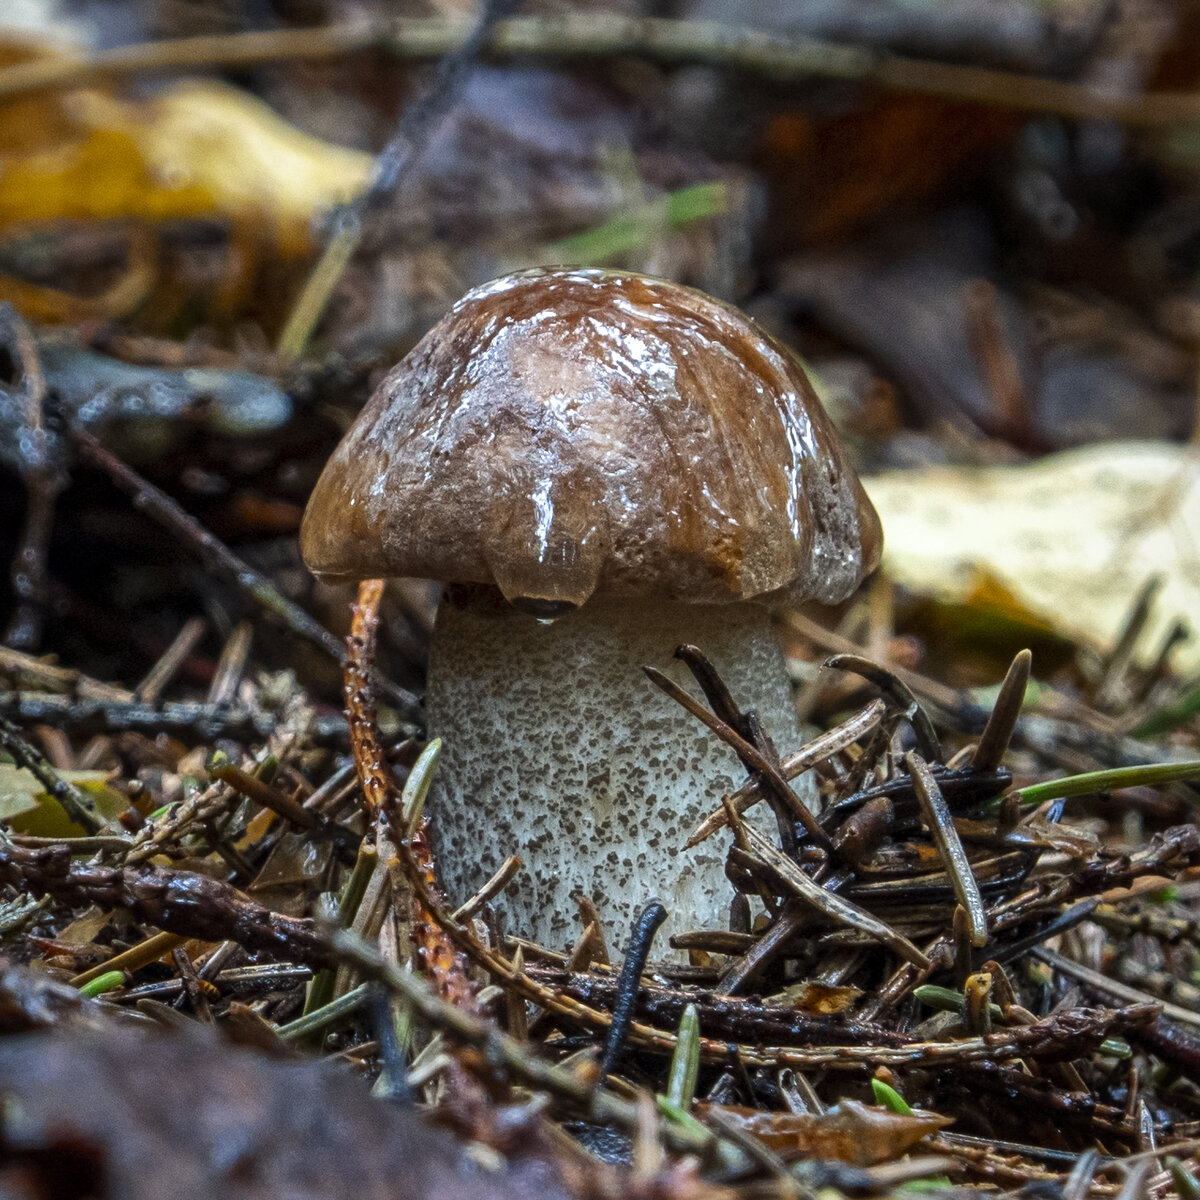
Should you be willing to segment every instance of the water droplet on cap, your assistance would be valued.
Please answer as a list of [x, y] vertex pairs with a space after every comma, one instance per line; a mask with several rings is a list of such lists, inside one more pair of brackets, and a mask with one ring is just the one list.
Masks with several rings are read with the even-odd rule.
[[576, 610], [580, 605], [570, 600], [539, 597], [517, 596], [505, 596], [509, 603], [517, 610], [535, 617], [542, 624], [549, 625], [559, 618]]
[[567, 477], [532, 482], [527, 491], [511, 486], [494, 499], [485, 519], [484, 553], [497, 587], [512, 606], [547, 624], [583, 605], [596, 589], [610, 550], [605, 521], [593, 487], [564, 471]]

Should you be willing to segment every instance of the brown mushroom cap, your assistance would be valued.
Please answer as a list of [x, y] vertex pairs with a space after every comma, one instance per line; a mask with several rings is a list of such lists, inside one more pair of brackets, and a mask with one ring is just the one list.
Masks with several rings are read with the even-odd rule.
[[346, 578], [404, 576], [496, 584], [510, 600], [547, 613], [580, 605], [598, 587], [614, 594], [661, 594], [705, 604], [737, 601], [787, 588], [795, 599], [841, 600], [875, 567], [882, 542], [878, 518], [796, 358], [742, 314], [694, 290], [636, 274], [595, 270], [532, 270], [504, 277], [468, 293], [385, 379], [329, 461], [310, 499], [301, 530], [302, 556], [317, 575]]

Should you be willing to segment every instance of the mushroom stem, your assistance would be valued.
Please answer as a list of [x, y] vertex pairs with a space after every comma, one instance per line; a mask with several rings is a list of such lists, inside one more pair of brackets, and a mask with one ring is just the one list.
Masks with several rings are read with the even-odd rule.
[[710, 845], [683, 850], [688, 835], [721, 795], [737, 790], [743, 775], [734, 753], [646, 680], [640, 667], [654, 663], [684, 684], [690, 680], [672, 652], [681, 641], [699, 644], [716, 665], [740, 705], [757, 708], [766, 730], [784, 747], [799, 743], [799, 731], [784, 663], [764, 608], [750, 603], [704, 606], [675, 602], [598, 598], [549, 625], [510, 607], [492, 588], [458, 588], [439, 608], [429, 664], [427, 711], [430, 734], [444, 739], [443, 761], [429, 801], [434, 837], [445, 886], [455, 900], [471, 895], [509, 853], [518, 853], [526, 865], [500, 900], [509, 931], [560, 949], [574, 938], [578, 895], [592, 896], [609, 931], [624, 930], [640, 906], [657, 894], [671, 914], [662, 938], [686, 929], [726, 927], [733, 890], [725, 877], [723, 849]]

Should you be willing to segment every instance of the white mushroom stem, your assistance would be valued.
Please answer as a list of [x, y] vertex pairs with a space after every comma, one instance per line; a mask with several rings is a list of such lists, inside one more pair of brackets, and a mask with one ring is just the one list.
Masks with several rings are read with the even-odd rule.
[[734, 792], [746, 777], [733, 752], [643, 676], [642, 664], [653, 664], [696, 690], [672, 651], [681, 642], [695, 643], [712, 659], [741, 708], [757, 708], [766, 729], [784, 752], [797, 746], [799, 733], [784, 663], [764, 609], [751, 604], [706, 606], [657, 601], [592, 600], [550, 625], [515, 610], [487, 590], [464, 602], [446, 599], [439, 608], [429, 665], [427, 712], [430, 735], [445, 739], [429, 810], [443, 881], [453, 903], [469, 897], [512, 852], [526, 864], [499, 901], [508, 931], [562, 950], [579, 935], [578, 896], [586, 893], [595, 901], [610, 939], [623, 946], [634, 912], [653, 895], [670, 911], [654, 955], [667, 957], [667, 936], [686, 929], [726, 928], [733, 890], [724, 873], [725, 844], [718, 837], [685, 852], [686, 837], [724, 793]]

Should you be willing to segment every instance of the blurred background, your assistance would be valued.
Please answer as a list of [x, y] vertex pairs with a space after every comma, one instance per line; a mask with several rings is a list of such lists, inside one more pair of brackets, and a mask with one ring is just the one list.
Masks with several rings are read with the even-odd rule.
[[[293, 599], [340, 627], [345, 596], [315, 591], [294, 550], [302, 504], [327, 454], [377, 380], [470, 286], [517, 267], [546, 263], [614, 264], [667, 276], [738, 303], [800, 352], [867, 476], [889, 539], [885, 588], [844, 632], [874, 637], [875, 651], [965, 685], [995, 679], [1017, 647], [1033, 643], [1045, 673], [1111, 651], [1141, 594], [1149, 600], [1138, 652], [1147, 671], [1200, 672], [1186, 617], [1200, 611], [1200, 498], [1194, 460], [1200, 296], [1200, 7], [1180, 0], [830, 0], [519, 4], [492, 52], [437, 66], [475, 27], [476, 7], [453, 0], [8, 0], [0, 17], [0, 291], [36, 344], [45, 397], [30, 401], [14, 326], [0, 370], [0, 561], [15, 564], [0, 612], [12, 647], [54, 651], [103, 678], [137, 679], [195, 616], [208, 628], [184, 663], [199, 684], [247, 601], [69, 448], [70, 429], [91, 431]], [[432, 597], [417, 585], [393, 598], [389, 670], [418, 688]], [[266, 662], [293, 664], [306, 649], [266, 635], [257, 647]], [[363, 202], [387, 146], [392, 174]], [[333, 663], [318, 653], [313, 667], [334, 690]], [[312, 273], [330, 239], [341, 249], [316, 275]]]

